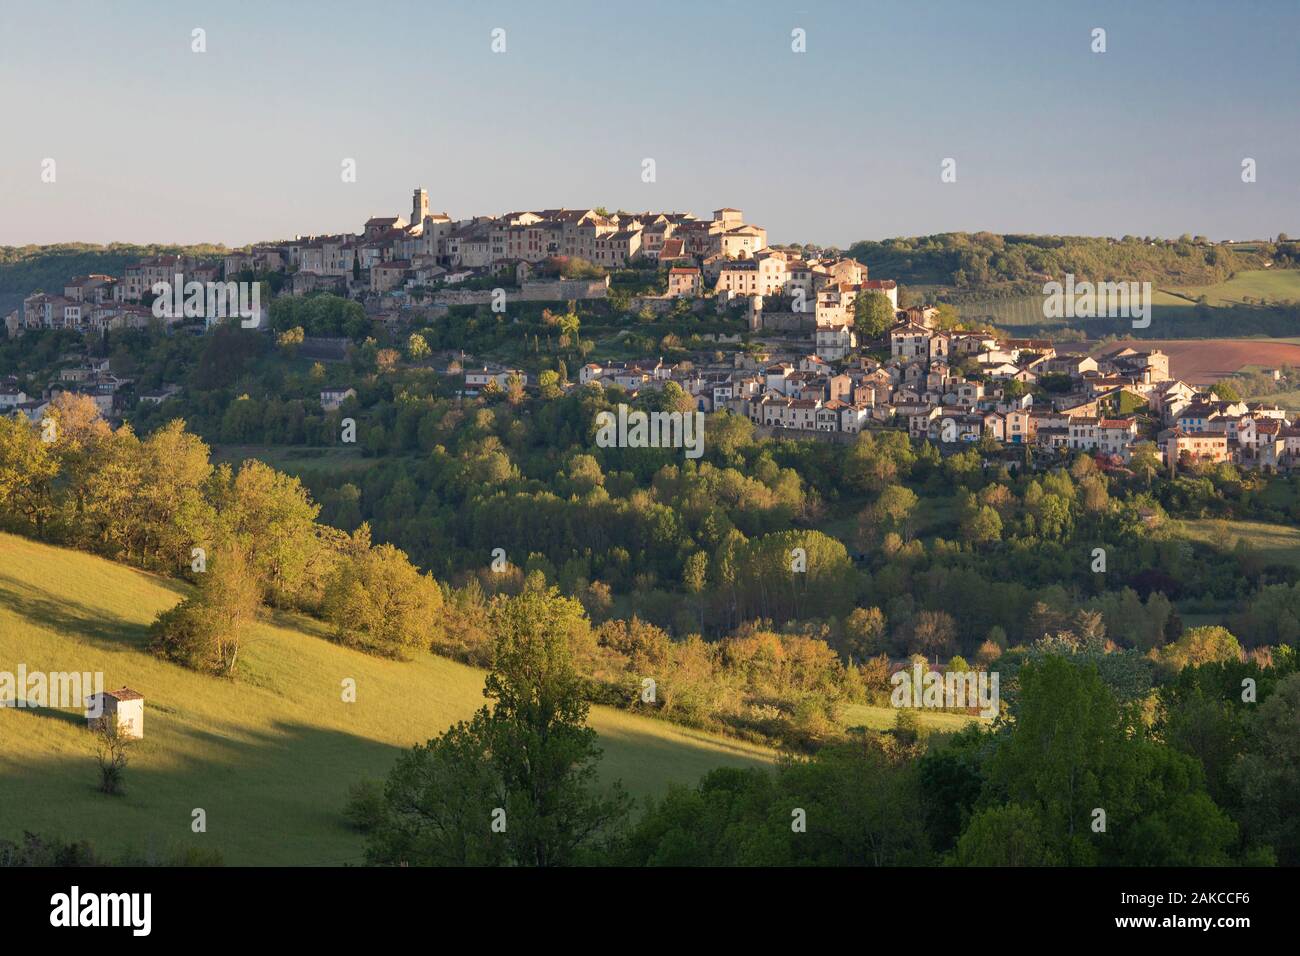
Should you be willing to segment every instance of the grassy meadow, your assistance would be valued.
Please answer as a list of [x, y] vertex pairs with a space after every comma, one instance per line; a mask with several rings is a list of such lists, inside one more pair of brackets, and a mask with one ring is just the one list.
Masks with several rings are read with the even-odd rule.
[[[424, 653], [409, 662], [384, 661], [328, 642], [321, 623], [284, 614], [260, 624], [241, 652], [236, 681], [202, 675], [155, 658], [144, 649], [152, 617], [184, 597], [184, 585], [87, 555], [0, 534], [0, 671], [16, 671], [20, 662], [30, 671], [103, 671], [106, 689], [127, 685], [146, 696], [145, 739], [135, 745], [120, 798], [99, 794], [92, 741], [80, 711], [0, 708], [0, 838], [15, 839], [24, 829], [65, 838], [86, 838], [110, 856], [127, 847], [148, 854], [186, 846], [219, 849], [227, 865], [335, 865], [362, 861], [363, 838], [346, 826], [341, 814], [349, 785], [364, 778], [383, 779], [401, 750], [435, 736], [482, 705], [483, 671]], [[769, 749], [598, 706], [590, 717], [605, 753], [601, 768], [605, 781], [620, 779], [637, 798], [661, 792], [672, 782], [689, 783], [718, 766], [763, 766], [776, 756]], [[192, 809], [207, 811], [207, 834], [190, 833]], [[342, 702], [341, 681], [356, 680], [357, 702]]]
[[1265, 299], [1269, 301], [1288, 300], [1300, 300], [1300, 270], [1267, 269], [1263, 270], [1249, 270], [1238, 273], [1226, 281], [1207, 286], [1178, 287], [1167, 291], [1194, 302], [1204, 294], [1209, 305], [1217, 307], [1245, 304], [1247, 299], [1254, 301]]
[[1180, 533], [1187, 538], [1230, 553], [1242, 541], [1266, 563], [1300, 565], [1300, 527], [1254, 521], [1210, 519], [1186, 520], [1179, 522]]
[[[854, 727], [861, 727], [874, 731], [885, 731], [894, 727], [898, 711], [890, 707], [882, 707], [859, 704], [849, 704], [842, 708], [842, 717], [847, 726]], [[959, 731], [971, 722], [981, 719], [965, 714], [921, 709], [915, 711], [918, 726], [923, 732], [940, 733], [954, 733]]]
[[[1178, 322], [1191, 312], [1202, 294], [1210, 307], [1229, 309], [1247, 305], [1246, 300], [1300, 301], [1300, 270], [1249, 270], [1241, 272], [1226, 281], [1207, 286], [1177, 287], [1152, 289], [1152, 326], [1163, 335], [1173, 335]], [[1088, 334], [1090, 327], [1099, 328], [1097, 320], [1058, 318], [1046, 318], [1043, 314], [1043, 296], [1039, 294], [983, 299], [974, 298], [958, 303], [962, 317], [989, 321], [999, 328], [1040, 330], [1046, 333], [1052, 329], [1076, 327]], [[1224, 327], [1223, 334], [1231, 334], [1231, 328]]]

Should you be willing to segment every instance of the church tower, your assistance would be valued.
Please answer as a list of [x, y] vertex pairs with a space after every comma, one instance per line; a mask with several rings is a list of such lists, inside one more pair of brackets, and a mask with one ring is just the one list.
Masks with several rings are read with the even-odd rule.
[[413, 191], [412, 210], [412, 216], [410, 221], [412, 225], [419, 225], [429, 213], [429, 203], [428, 194], [426, 190], [422, 188], [418, 188]]

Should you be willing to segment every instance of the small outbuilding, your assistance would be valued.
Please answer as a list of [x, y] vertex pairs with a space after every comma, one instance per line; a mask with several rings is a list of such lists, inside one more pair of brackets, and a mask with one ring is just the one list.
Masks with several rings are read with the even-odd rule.
[[88, 725], [91, 729], [97, 729], [109, 720], [115, 720], [121, 735], [128, 738], [139, 739], [143, 738], [144, 714], [144, 699], [141, 694], [125, 686], [116, 690], [97, 693], [87, 698], [87, 710], [86, 714]]

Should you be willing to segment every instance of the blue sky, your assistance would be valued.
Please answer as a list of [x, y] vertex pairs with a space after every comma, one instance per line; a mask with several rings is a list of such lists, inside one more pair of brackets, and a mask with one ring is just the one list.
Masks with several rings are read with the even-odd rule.
[[[720, 205], [740, 207], [776, 241], [847, 245], [857, 239], [961, 230], [1250, 238], [1300, 232], [1300, 3], [1295, 0], [1092, 2], [765, 2], [761, 0], [482, 2], [368, 2], [77, 3], [0, 1], [0, 245], [70, 241], [250, 242], [302, 233], [356, 230], [369, 215], [408, 213], [412, 188], [428, 188], [433, 206], [455, 217], [547, 206], [680, 209], [703, 215]], [[1090, 51], [1092, 28], [1107, 30], [1107, 53]], [[190, 52], [193, 28], [207, 30], [207, 53]], [[508, 52], [492, 54], [490, 32], [504, 27]], [[1258, 182], [1240, 181], [1245, 156], [1257, 160]], [[807, 53], [791, 52], [791, 29], [806, 30]], [[956, 159], [957, 182], [940, 182], [940, 162]], [[341, 161], [357, 160], [357, 182], [341, 182]], [[41, 162], [56, 160], [57, 182], [41, 183]], [[657, 181], [641, 182], [641, 161], [655, 159]]]

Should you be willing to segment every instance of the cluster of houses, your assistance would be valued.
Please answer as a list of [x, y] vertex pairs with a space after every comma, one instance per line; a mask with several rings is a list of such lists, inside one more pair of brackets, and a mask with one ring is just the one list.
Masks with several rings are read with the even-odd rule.
[[[163, 254], [126, 266], [121, 275], [92, 274], [69, 279], [61, 293], [37, 292], [4, 319], [11, 337], [26, 329], [68, 329], [90, 332], [147, 326], [153, 314], [149, 306], [156, 283], [218, 283], [271, 273], [284, 274], [286, 291], [297, 296], [321, 290], [359, 298], [400, 297], [465, 287], [465, 280], [507, 276], [512, 286], [548, 274], [540, 265], [556, 258], [583, 259], [606, 271], [631, 266], [663, 268], [668, 272], [668, 299], [717, 293], [721, 303], [758, 296], [808, 296], [807, 315], [819, 321], [835, 319], [851, 301], [846, 290], [867, 283], [865, 267], [851, 260], [818, 260], [768, 248], [766, 229], [745, 222], [741, 210], [727, 207], [714, 210], [709, 220], [684, 212], [609, 212], [602, 209], [539, 209], [459, 220], [430, 210], [427, 190], [415, 189], [410, 217], [376, 216], [365, 221], [361, 232], [302, 237], [258, 245], [211, 260]], [[563, 288], [539, 290], [532, 298], [604, 298], [609, 279], [570, 283]], [[874, 284], [897, 303], [893, 282]]]
[[[1300, 432], [1277, 406], [1220, 400], [1170, 376], [1166, 354], [1125, 348], [1102, 358], [1059, 351], [1050, 340], [1000, 338], [985, 332], [939, 328], [937, 309], [900, 306], [895, 282], [869, 278], [866, 265], [852, 259], [809, 255], [799, 248], [769, 248], [765, 229], [745, 222], [742, 211], [724, 206], [706, 220], [680, 212], [611, 213], [601, 209], [544, 209], [457, 220], [430, 210], [428, 192], [415, 189], [410, 216], [371, 217], [358, 234], [312, 236], [252, 247], [209, 262], [165, 254], [127, 266], [121, 276], [91, 275], [70, 279], [60, 295], [35, 293], [5, 319], [11, 336], [36, 327], [95, 331], [147, 325], [154, 315], [147, 305], [158, 282], [229, 282], [241, 276], [280, 272], [293, 295], [325, 290], [353, 296], [401, 296], [425, 288], [452, 289], [467, 279], [509, 273], [521, 284], [543, 263], [561, 257], [584, 259], [601, 268], [663, 267], [667, 281], [665, 301], [714, 297], [718, 309], [743, 304], [751, 334], [778, 349], [735, 354], [729, 364], [667, 366], [659, 361], [587, 364], [575, 384], [614, 384], [632, 394], [676, 380], [702, 411], [729, 409], [766, 428], [853, 434], [869, 426], [905, 428], [912, 436], [949, 444], [991, 439], [1005, 444], [1092, 452], [1126, 462], [1138, 440], [1155, 441], [1169, 463], [1191, 458], [1261, 467], [1289, 467], [1300, 455]], [[64, 369], [42, 397], [29, 398], [14, 381], [0, 382], [0, 411], [23, 413], [36, 420], [59, 389], [88, 393], [108, 416], [125, 381], [109, 373], [105, 360]], [[860, 297], [874, 292], [887, 300], [897, 320], [882, 341], [862, 342], [854, 319]], [[531, 379], [522, 369], [484, 366], [464, 369], [464, 387], [469, 394]], [[321, 390], [322, 408], [333, 411], [356, 392], [344, 384]], [[565, 288], [557, 298], [603, 297], [608, 278], [586, 290]], [[139, 400], [160, 403], [177, 391], [174, 386]]]
[[[683, 281], [684, 271], [674, 270], [678, 294], [700, 294], [700, 265], [715, 279], [730, 260], [748, 260], [767, 248], [766, 229], [745, 223], [739, 209], [721, 208], [707, 221], [683, 212], [611, 213], [595, 209], [545, 209], [458, 220], [430, 210], [427, 190], [415, 189], [410, 220], [401, 216], [373, 217], [364, 222], [361, 233], [301, 237], [257, 246], [208, 261], [177, 255], [160, 255], [126, 266], [121, 276], [96, 274], [72, 278], [60, 294], [35, 293], [5, 319], [11, 336], [24, 329], [50, 328], [95, 331], [146, 326], [153, 314], [147, 305], [156, 282], [230, 282], [242, 275], [284, 274], [291, 294], [327, 291], [355, 297], [454, 286], [470, 278], [510, 273], [515, 283], [527, 278], [541, 262], [558, 257], [582, 259], [609, 270], [635, 263], [681, 263], [681, 270], [694, 270], [695, 281]], [[591, 290], [562, 289], [568, 298], [602, 297], [608, 282], [596, 282]], [[720, 287], [739, 290], [746, 284], [729, 270]]]
[[119, 398], [133, 381], [116, 375], [110, 371], [108, 358], [97, 358], [71, 353], [60, 358], [65, 361], [75, 361], [79, 363], [59, 370], [57, 375], [39, 395], [29, 395], [19, 379], [11, 376], [0, 379], [0, 414], [21, 414], [36, 423], [43, 418], [51, 402], [61, 391], [84, 395], [93, 400], [101, 415], [109, 417], [119, 410]]
[[1137, 442], [1152, 441], [1169, 464], [1195, 460], [1264, 468], [1292, 467], [1300, 458], [1300, 427], [1293, 427], [1283, 409], [1267, 403], [1227, 402], [1171, 377], [1166, 353], [1124, 348], [1102, 358], [1060, 351], [1048, 340], [1000, 338], [984, 332], [936, 329], [934, 309], [914, 308], [897, 312], [898, 322], [888, 333], [889, 355], [884, 361], [864, 354], [833, 364], [818, 354], [736, 354], [730, 366], [666, 365], [660, 360], [586, 364], [579, 372], [579, 384], [615, 385], [634, 394], [675, 380], [702, 411], [729, 410], [768, 430], [854, 434], [870, 427], [904, 428], [912, 437], [945, 444], [975, 443], [989, 438], [1001, 444], [1054, 452], [1084, 452], [1127, 463]]

